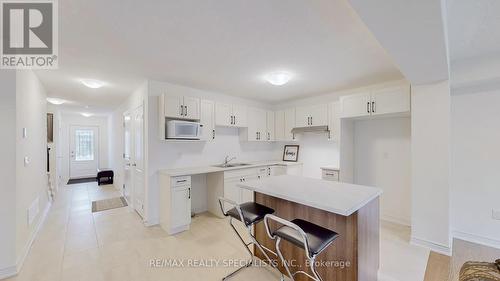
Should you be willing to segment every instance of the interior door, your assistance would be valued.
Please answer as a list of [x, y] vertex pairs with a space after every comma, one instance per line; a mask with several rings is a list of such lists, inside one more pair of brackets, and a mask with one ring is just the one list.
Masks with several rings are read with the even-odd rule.
[[133, 141], [132, 130], [132, 115], [128, 112], [123, 114], [124, 138], [124, 150], [123, 155], [124, 161], [123, 159], [124, 168], [123, 166], [124, 174], [124, 185], [122, 188], [122, 194], [126, 199], [129, 205], [133, 205], [132, 198], [133, 185], [132, 176], [132, 170], [131, 168], [133, 155], [132, 154]]
[[99, 141], [98, 131], [99, 133], [98, 127], [70, 126], [70, 179], [92, 177], [96, 177], [98, 168], [99, 150], [98, 145]]
[[196, 119], [196, 120], [200, 119], [200, 99], [198, 98], [188, 97], [184, 97], [184, 101], [185, 113], [186, 114], [185, 118], [192, 119]]
[[133, 114], [134, 120], [133, 128], [134, 134], [133, 140], [134, 154], [132, 166], [133, 171], [134, 187], [134, 207], [139, 214], [144, 217], [145, 183], [144, 182], [145, 177], [144, 168], [144, 110], [143, 106], [141, 106], [135, 109]]
[[341, 116], [344, 118], [355, 117], [370, 116], [370, 108], [371, 96], [369, 92], [363, 92], [363, 93], [346, 96], [341, 97], [340, 100], [341, 104], [342, 112]]

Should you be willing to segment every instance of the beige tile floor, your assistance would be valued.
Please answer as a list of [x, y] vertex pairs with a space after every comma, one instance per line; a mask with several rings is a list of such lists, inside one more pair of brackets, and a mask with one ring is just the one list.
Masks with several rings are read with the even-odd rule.
[[[212, 280], [219, 280], [235, 268], [225, 266], [205, 267], [150, 267], [151, 259], [168, 259], [200, 260], [207, 263], [214, 259], [243, 261], [246, 257], [244, 250], [225, 220], [221, 220], [206, 214], [195, 217], [190, 230], [175, 236], [169, 236], [158, 226], [144, 227], [139, 216], [128, 207], [95, 213], [91, 213], [91, 201], [115, 197], [120, 195], [112, 186], [99, 187], [94, 183], [89, 183], [62, 187], [19, 275], [6, 280], [13, 281], [115, 281], [138, 281], [169, 280], [175, 281]], [[397, 280], [402, 270], [407, 272], [403, 281], [417, 280], [424, 270], [427, 257], [424, 250], [408, 246], [407, 230], [392, 226], [383, 225], [381, 247], [381, 274], [391, 280]], [[255, 267], [243, 271], [231, 280], [237, 281], [254, 280], [264, 281], [279, 280], [279, 275], [275, 270], [259, 267]], [[413, 263], [401, 262], [403, 258], [410, 258]], [[411, 266], [407, 270], [403, 266]]]

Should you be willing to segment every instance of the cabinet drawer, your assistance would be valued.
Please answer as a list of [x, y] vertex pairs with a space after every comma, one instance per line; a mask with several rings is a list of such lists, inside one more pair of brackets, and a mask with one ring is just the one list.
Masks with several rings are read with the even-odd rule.
[[171, 187], [174, 188], [182, 186], [190, 186], [191, 184], [191, 176], [179, 176], [177, 177], [172, 177], [171, 180]]
[[339, 181], [339, 171], [333, 170], [322, 170], [322, 179], [324, 180], [335, 181]]

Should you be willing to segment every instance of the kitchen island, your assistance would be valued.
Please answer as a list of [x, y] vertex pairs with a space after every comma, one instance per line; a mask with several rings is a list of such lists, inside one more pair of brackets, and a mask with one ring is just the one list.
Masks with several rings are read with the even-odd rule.
[[[306, 220], [332, 230], [340, 234], [339, 238], [316, 259], [319, 264], [318, 271], [324, 280], [361, 281], [371, 281], [376, 280], [379, 267], [380, 234], [379, 211], [379, 200], [382, 190], [378, 188], [288, 175], [265, 178], [259, 181], [248, 181], [237, 186], [254, 192], [256, 202], [274, 209], [276, 215], [287, 220], [292, 220], [297, 218]], [[280, 247], [287, 260], [295, 259], [293, 271], [300, 269], [304, 270], [306, 261], [303, 250], [287, 242], [283, 242]], [[274, 242], [267, 235], [264, 224], [258, 224], [255, 229], [255, 235], [262, 244], [275, 251]], [[297, 280], [308, 280], [304, 275], [297, 275]], [[256, 250], [257, 256], [262, 258]]]

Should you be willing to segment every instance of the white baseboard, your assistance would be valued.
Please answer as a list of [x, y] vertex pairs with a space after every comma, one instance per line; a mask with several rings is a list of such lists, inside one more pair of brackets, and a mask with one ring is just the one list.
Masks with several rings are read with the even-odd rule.
[[381, 215], [381, 220], [382, 220], [393, 223], [406, 226], [411, 226], [411, 224], [410, 220], [395, 216], [384, 214]]
[[450, 246], [446, 246], [438, 244], [425, 240], [417, 238], [412, 236], [410, 242], [410, 244], [423, 247], [428, 248], [433, 251], [444, 255], [451, 256], [452, 254], [452, 250]]
[[486, 237], [468, 233], [459, 231], [453, 231], [453, 238], [454, 238], [481, 245], [494, 248], [500, 249], [500, 240], [493, 239]]
[[5, 269], [0, 269], [0, 280], [2, 280], [16, 275], [17, 273], [17, 271], [16, 266], [10, 266], [12, 267], [3, 268]]
[[32, 236], [28, 243], [26, 244], [20, 256], [17, 260], [16, 265], [16, 274], [19, 273], [23, 265], [25, 260], [28, 255], [32, 245], [34, 242], [40, 230], [46, 221], [47, 215], [51, 207], [52, 203], [49, 201], [46, 206], [41, 216], [35, 229], [35, 231]]

